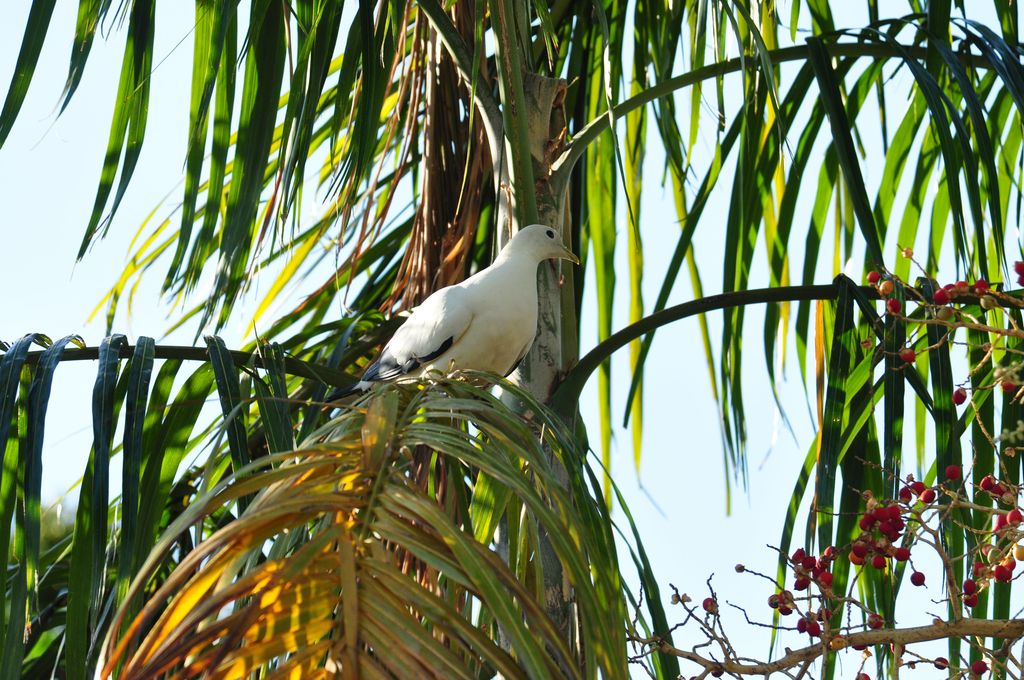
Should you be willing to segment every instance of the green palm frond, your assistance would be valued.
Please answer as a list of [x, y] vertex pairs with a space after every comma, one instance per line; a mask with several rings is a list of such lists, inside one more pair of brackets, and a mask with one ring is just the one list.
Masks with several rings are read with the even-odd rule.
[[[311, 328], [337, 308], [339, 294], [356, 310], [405, 305], [487, 263], [509, 205], [528, 208], [536, 191], [540, 208], [568, 203], [567, 230], [584, 253], [593, 254], [599, 341], [613, 332], [616, 248], [637, 252], [643, 239], [662, 238], [664, 224], [617, 225], [616, 195], [626, 190], [631, 221], [655, 181], [638, 182], [638, 162], [653, 136], [664, 150], [681, 232], [653, 312], [666, 306], [684, 260], [694, 263], [691, 240], [699, 224], [710, 224], [705, 204], [725, 201], [722, 292], [752, 285], [764, 240], [770, 284], [786, 286], [798, 266], [792, 255], [805, 222], [802, 284], [812, 284], [824, 267], [833, 277], [861, 241], [872, 264], [886, 264], [906, 280], [908, 267], [894, 256], [896, 245], [927, 245], [927, 274], [951, 251], [958, 269], [997, 279], [1007, 260], [1004, 224], [1019, 201], [1020, 111], [1024, 101], [1024, 71], [1016, 57], [1016, 19], [1012, 7], [996, 7], [999, 29], [953, 15], [946, 3], [931, 3], [927, 14], [887, 14], [872, 5], [869, 27], [839, 27], [826, 2], [794, 3], [788, 37], [771, 2], [739, 7], [715, 1], [666, 4], [603, 2], [597, 7], [525, 2], [368, 4], [346, 14], [335, 0], [297, 3], [281, 13], [277, 3], [253, 0], [249, 25], [239, 25], [232, 2], [197, 2], [184, 194], [178, 226], [154, 219], [108, 299], [110, 319], [140, 275], [162, 268], [165, 294], [184, 301], [204, 274], [217, 277], [216, 294], [189, 307], [188, 317], [221, 327], [259, 270], [281, 272], [257, 312], [257, 321], [291, 284], [308, 280], [315, 295], [295, 308], [294, 324]], [[150, 2], [135, 2], [124, 15], [131, 39], [126, 50], [108, 157], [84, 246], [100, 236], [130, 178], [145, 135], [152, 29]], [[727, 314], [712, 378], [731, 467], [744, 470], [743, 314]], [[33, 74], [39, 40], [48, 31], [51, 2], [35, 1], [0, 127], [11, 125]], [[551, 104], [565, 127], [536, 126], [537, 139], [523, 140], [519, 110], [547, 78], [565, 79]], [[82, 3], [67, 91], [72, 96], [109, 2]], [[770, 307], [765, 323], [765, 367], [775, 390], [777, 354], [786, 352], [790, 307]], [[321, 167], [316, 187], [327, 197], [322, 217], [311, 221], [298, 212], [307, 167]], [[641, 280], [653, 280], [636, 259], [627, 274], [632, 322], [642, 317]], [[802, 303], [796, 311], [797, 361], [805, 374], [810, 308]], [[651, 338], [633, 349], [633, 379], [625, 412], [633, 410]], [[884, 129], [881, 149], [863, 147], [865, 113], [876, 109]], [[603, 369], [598, 378], [603, 422], [611, 422], [611, 375]], [[891, 93], [896, 72], [909, 73], [909, 103], [897, 106]], [[860, 170], [869, 161], [886, 167], [877, 188]], [[632, 62], [625, 60], [625, 17], [633, 21]], [[537, 76], [518, 82], [519, 70], [502, 68], [507, 56]], [[680, 130], [681, 97], [691, 104], [688, 135]], [[626, 137], [611, 134], [612, 121], [626, 118]], [[691, 279], [707, 287], [705, 268], [692, 266]], [[830, 236], [823, 220], [832, 209], [838, 222]], [[908, 190], [912, 199], [901, 209], [892, 200]], [[571, 295], [579, 306], [584, 280], [578, 280]], [[487, 22], [499, 8], [511, 23]], [[601, 436], [606, 463], [611, 439], [607, 430]], [[702, 98], [713, 91], [717, 117]], [[641, 125], [649, 104], [654, 125]], [[799, 41], [798, 24], [813, 34]], [[413, 207], [396, 197], [416, 195]], [[565, 354], [565, 369], [579, 348]]]
[[[64, 349], [74, 338], [56, 342], [32, 334], [15, 343], [0, 358], [0, 403], [7, 423], [4, 474], [0, 481], [0, 512], [16, 529], [0, 546], [14, 557], [5, 585], [4, 665], [11, 674], [43, 675], [58, 667], [68, 677], [88, 677], [100, 661], [101, 639], [120, 640], [129, 630], [148, 639], [118, 663], [118, 673], [148, 678], [162, 664], [224, 662], [224, 658], [200, 660], [185, 639], [206, 639], [208, 624], [186, 616], [169, 627], [152, 619], [155, 610], [184, 612], [201, 601], [220, 611], [212, 590], [193, 601], [192, 564], [202, 564], [200, 582], [223, 584], [221, 568], [254, 584], [282, 578], [277, 596], [228, 586], [222, 606], [266, 606], [249, 638], [268, 643], [247, 662], [248, 646], [232, 663], [276, 666], [291, 644], [335, 650], [335, 621], [353, 605], [358, 613], [360, 656], [367, 664], [408, 635], [432, 641], [425, 658], [396, 659], [392, 671], [428, 668], [431, 675], [478, 674], [486, 667], [529, 678], [553, 673], [625, 677], [625, 634], [640, 605], [624, 588], [610, 516], [585, 452], [560, 419], [522, 390], [504, 382], [502, 390], [533, 414], [527, 420], [486, 390], [458, 380], [426, 386], [385, 387], [328, 422], [319, 403], [309, 401], [311, 376], [339, 380], [327, 365], [317, 367], [286, 356], [278, 345], [263, 346], [258, 353], [228, 352], [218, 338], [208, 337], [207, 349], [163, 347], [144, 337], [131, 347], [122, 336], [111, 336], [98, 348]], [[94, 449], [83, 474], [81, 496], [70, 535], [42, 552], [38, 465], [48, 398], [44, 387], [62, 360], [97, 360], [94, 396]], [[551, 588], [570, 583], [582, 626], [584, 657], [567, 644], [576, 616], [551, 618]], [[344, 602], [346, 573], [327, 573], [345, 554], [353, 558], [359, 581], [373, 581], [351, 606], [310, 609], [309, 602]], [[122, 455], [121, 497], [110, 498], [109, 458]], [[353, 340], [331, 358], [349, 363], [360, 354], [356, 321], [348, 327]], [[201, 420], [202, 406], [216, 392], [222, 413], [210, 427]], [[657, 600], [644, 603], [638, 623], [666, 620]], [[183, 381], [176, 380], [185, 359], [210, 358]], [[496, 535], [511, 536], [505, 564], [496, 549]], [[327, 656], [311, 653], [294, 662], [322, 667]], [[200, 446], [212, 447], [206, 460], [183, 465]], [[637, 563], [647, 588], [657, 588], [648, 564]], [[293, 637], [287, 626], [301, 626], [311, 638]], [[113, 438], [120, 417], [125, 423], [122, 443]], [[540, 545], [550, 546], [557, 561], [548, 562]], [[142, 651], [156, 639], [160, 654]], [[29, 353], [33, 342], [48, 349]]]
[[[535, 673], [564, 665], [571, 654], [542, 595], [550, 571], [529, 552], [556, 535], [585, 618], [584, 673], [619, 673], [618, 633], [594, 629], [594, 615], [622, 616], [628, 597], [614, 578], [585, 571], [569, 552], [615, 570], [607, 513], [618, 472], [611, 469], [613, 353], [629, 345], [631, 377], [625, 403], [639, 463], [645, 364], [657, 327], [698, 314], [730, 480], [746, 480], [745, 306], [764, 303], [764, 365], [775, 400], [792, 342], [809, 399], [818, 398], [818, 433], [797, 481], [781, 540], [784, 553], [802, 528], [807, 545], [849, 542], [862, 501], [851, 489], [892, 496], [901, 470], [941, 478], [945, 464], [966, 460], [962, 438], [970, 425], [975, 479], [1001, 469], [1003, 453], [983, 435], [1013, 424], [1019, 404], [990, 394], [999, 363], [976, 352], [985, 331], [967, 330], [977, 413], [958, 417], [950, 402], [956, 360], [936, 326], [913, 332], [929, 308], [882, 319], [870, 294], [840, 274], [876, 267], [895, 274], [898, 301], [929, 300], [937, 276], [1004, 281], [1021, 245], [1010, 240], [1022, 195], [1024, 80], [1016, 5], [996, 2], [991, 27], [977, 21], [970, 3], [911, 3], [909, 9], [868, 2], [868, 26], [842, 27], [825, 0], [793, 1], [787, 25], [773, 2], [531, 2], [515, 0], [359, 4], [350, 8], [338, 0], [252, 1], [197, 0], [180, 206], [155, 208], [129, 245], [130, 259], [101, 304], [110, 329], [145, 277], [158, 276], [179, 313], [172, 327], [222, 328], [266, 273], [249, 327], [262, 339], [234, 353], [212, 336], [203, 348], [168, 348], [111, 336], [98, 351], [32, 334], [0, 348], [0, 524], [0, 552], [12, 555], [3, 595], [0, 674], [91, 673], [106, 634], [121, 666], [139, 673], [190, 663], [235, 672], [184, 639], [204, 634], [239, 652], [238, 662], [285, 673], [287, 663], [394, 671], [472, 673], [516, 663]], [[387, 392], [323, 430], [325, 383], [346, 385], [399, 321], [384, 316], [488, 264], [510, 228], [528, 218], [555, 222], [592, 266], [557, 278], [542, 269], [542, 335], [518, 380], [565, 419], [561, 424], [524, 396], [534, 425], [512, 418], [481, 391], [462, 386]], [[95, 201], [85, 223], [82, 254], [113, 227], [119, 204], [136, 183], [146, 139], [154, 64], [155, 0], [81, 0], [60, 110], [77, 94], [97, 29], [124, 30], [127, 38]], [[93, 445], [71, 537], [43, 547], [39, 468], [50, 376], [63, 360], [97, 360]], [[33, 0], [0, 121], [0, 145], [10, 139], [57, 8], [53, 0]], [[273, 632], [238, 623], [264, 611], [254, 583], [282, 578], [274, 564], [306, 579], [301, 589], [281, 581], [280, 601], [320, 627], [241, 652], [239, 631], [253, 642]], [[597, 371], [603, 471], [593, 476], [561, 426], [576, 422], [580, 394]], [[223, 624], [208, 610], [161, 624], [144, 593], [183, 614], [187, 603], [161, 587], [171, 577], [239, 613]], [[553, 464], [532, 448], [525, 468], [508, 443], [542, 440], [576, 472], [560, 485], [536, 479], [536, 468]], [[423, 642], [424, 656], [379, 664], [390, 620]], [[250, 579], [203, 586], [176, 566], [198, 550], [218, 560], [219, 574]], [[583, 353], [579, 320], [586, 287], [595, 291], [597, 348]], [[299, 613], [299, 598], [354, 589], [356, 605]], [[890, 608], [899, 576], [867, 578], [864, 597], [880, 612]], [[952, 549], [970, 545], [981, 513], [948, 521], [943, 537]], [[668, 182], [677, 225], [639, 206]], [[665, 272], [653, 272], [642, 256], [668, 235], [673, 248]], [[1017, 313], [970, 304], [968, 312], [1002, 330]], [[709, 231], [721, 238], [721, 259], [695, 255], [694, 242]], [[506, 565], [493, 562], [490, 544], [501, 520], [511, 551]], [[109, 498], [111, 455], [124, 455], [122, 499]], [[287, 488], [303, 488], [324, 501], [317, 509], [290, 507]], [[160, 552], [129, 600], [127, 585], [161, 535]], [[338, 468], [355, 476], [343, 502], [325, 489]], [[975, 611], [1006, 612], [1009, 591], [999, 587]], [[664, 175], [643, 177], [643, 159], [664, 152]], [[676, 304], [684, 261], [696, 300]], [[905, 366], [893, 355], [906, 344], [930, 355]], [[461, 408], [493, 429], [450, 422]], [[317, 214], [302, 213], [304, 191], [323, 198]], [[213, 425], [199, 417], [206, 399], [221, 407]], [[435, 621], [439, 611], [463, 617], [450, 631]], [[815, 496], [806, 526], [797, 525], [810, 488]], [[721, 311], [721, 336], [714, 341], [707, 315]], [[507, 649], [495, 630], [519, 623]], [[398, 593], [417, 598], [414, 610], [395, 608]], [[135, 631], [109, 627], [116, 608]], [[913, 247], [922, 271], [897, 254]], [[316, 651], [280, 661], [301, 643]], [[498, 591], [522, 593], [511, 610]], [[656, 296], [648, 311], [642, 292], [653, 282]], [[486, 461], [478, 453], [491, 445], [504, 453]], [[265, 489], [254, 481], [279, 474], [278, 485]], [[394, 494], [385, 504], [373, 490], [378, 483]], [[185, 376], [182, 361], [209, 361]], [[364, 582], [383, 555], [379, 581]], [[324, 483], [310, 490], [300, 468]], [[341, 554], [344, 570], [324, 567]]]
[[[217, 446], [216, 430], [199, 415], [208, 396], [218, 391], [224, 401], [230, 394], [230, 374], [238, 386], [237, 367], [256, 363], [264, 373], [251, 377], [271, 393], [299, 389], [299, 375], [342, 383], [350, 378], [326, 365], [316, 368], [267, 348], [261, 361], [246, 352], [225, 352], [213, 341], [213, 350], [231, 365], [214, 371], [206, 364], [178, 381], [183, 359], [207, 359], [207, 349], [157, 346], [148, 337], [129, 348], [123, 336], [111, 336], [98, 348], [70, 347], [82, 341], [71, 336], [55, 343], [41, 334], [28, 335], [13, 343], [0, 358], [0, 437], [5, 452], [0, 481], [0, 515], [14, 531], [0, 533], [0, 548], [9, 559], [3, 599], [6, 604], [3, 629], [4, 673], [14, 677], [19, 671], [42, 675], [59, 666], [70, 677], [86, 677], [96, 657], [98, 638], [109, 624], [110, 611], [123, 600], [129, 582], [162, 531], [203, 484], [215, 484], [225, 470], [216, 461], [225, 459], [228, 447]], [[61, 363], [82, 359], [98, 361], [93, 396], [93, 449], [80, 482], [80, 496], [70, 536], [41, 550], [40, 468], [52, 376]], [[270, 407], [265, 400], [253, 410], [251, 432], [241, 431], [240, 443], [245, 456], [279, 448], [294, 419], [312, 429], [322, 421], [319, 409], [298, 409], [304, 400], [289, 400], [287, 393]], [[183, 466], [186, 456], [202, 443], [212, 441], [215, 453], [208, 468]], [[121, 497], [110, 498], [110, 457], [122, 455]], [[352, 361], [351, 352], [366, 352], [357, 343], [343, 346], [334, 361]], [[349, 325], [355, 339], [366, 329], [366, 323]], [[119, 419], [124, 421], [122, 441], [114, 441]], [[47, 349], [30, 352], [33, 343]]]
[[[383, 387], [315, 432], [300, 450], [269, 455], [243, 468], [198, 499], [173, 522], [138, 575], [128, 599], [150, 592], [134, 620], [125, 609], [114, 621], [103, 658], [104, 677], [145, 678], [173, 671], [186, 676], [243, 677], [259, 669], [284, 676], [298, 668], [306, 678], [328, 671], [375, 676], [477, 678], [486, 668], [508, 677], [626, 677], [624, 622], [629, 619], [612, 538], [595, 489], [584, 482], [561, 488], [551, 455], [576, 474], [585, 462], [570, 435], [535, 402], [534, 420], [525, 422], [490, 393], [462, 382], [443, 382], [426, 387]], [[550, 540], [579, 606], [584, 663], [579, 666], [556, 624], [545, 615], [545, 564], [540, 564], [539, 540]], [[152, 577], [182, 533], [256, 492], [236, 521], [215, 531], [151, 591]], [[491, 545], [497, 517], [504, 515], [506, 531], [519, 537], [506, 564]], [[493, 499], [486, 491], [495, 483], [512, 492], [499, 508], [481, 508]], [[470, 520], [486, 517], [489, 523], [475, 527]]]

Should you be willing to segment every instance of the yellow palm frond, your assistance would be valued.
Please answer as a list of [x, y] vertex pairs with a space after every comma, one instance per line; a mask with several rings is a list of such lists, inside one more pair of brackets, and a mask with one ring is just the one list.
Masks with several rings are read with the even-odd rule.
[[[558, 461], [576, 470], [584, 463], [567, 432], [537, 404], [530, 404], [533, 418], [526, 421], [485, 390], [458, 381], [426, 387], [384, 386], [331, 422], [298, 451], [261, 458], [199, 499], [170, 529], [144, 567], [115, 623], [105, 645], [101, 678], [178, 678], [317, 677], [318, 673], [345, 678], [477, 678], [487, 670], [508, 677], [626, 677], [625, 633], [628, 617], [608, 525], [591, 519], [601, 514], [599, 496], [587, 483], [560, 486], [551, 468]], [[546, 611], [537, 546], [541, 534], [552, 543], [578, 604], [584, 653], [574, 651]], [[161, 584], [151, 583], [154, 570], [179, 534], [255, 491], [259, 490], [238, 517], [202, 541]], [[491, 546], [494, 530], [500, 516], [520, 538], [507, 562]], [[494, 494], [494, 481], [511, 490], [511, 494]], [[141, 606], [136, 600], [148, 585], [152, 593]], [[474, 529], [473, 517], [488, 524]]]

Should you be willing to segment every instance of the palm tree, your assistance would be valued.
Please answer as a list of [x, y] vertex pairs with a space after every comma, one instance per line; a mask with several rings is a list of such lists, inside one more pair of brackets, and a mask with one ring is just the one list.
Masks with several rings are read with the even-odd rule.
[[[131, 263], [108, 294], [110, 320], [140, 277], [162, 274], [164, 295], [191, 303], [180, 319], [216, 333], [232, 317], [258, 270], [276, 271], [276, 282], [258, 302], [255, 324], [292, 284], [309, 294], [262, 330], [260, 340], [231, 353], [215, 335], [199, 350], [111, 336], [97, 349], [29, 334], [8, 346], [0, 364], [0, 441], [6, 445], [0, 489], [0, 517], [14, 531], [0, 546], [16, 558], [7, 571], [1, 674], [142, 677], [171, 673], [239, 677], [255, 672], [382, 676], [626, 676], [628, 639], [656, 640], [647, 665], [658, 678], [678, 675], [669, 622], [635, 527], [631, 557], [645, 592], [628, 591], [613, 541], [610, 355], [627, 344], [634, 377], [625, 401], [639, 460], [644, 364], [656, 328], [681, 318], [724, 309], [720, 341], [699, 317], [712, 391], [720, 405], [724, 461], [735, 479], [746, 481], [742, 335], [745, 305], [766, 303], [765, 366], [774, 392], [776, 359], [794, 339], [800, 374], [817, 371], [818, 429], [782, 531], [780, 576], [813, 473], [805, 543], [842, 546], [855, 537], [865, 490], [893, 499], [912, 460], [902, 455], [907, 394], [937, 443], [926, 458], [920, 433], [917, 466], [937, 476], [964, 456], [959, 439], [970, 427], [977, 480], [1002, 466], [991, 386], [1009, 355], [985, 353], [986, 335], [1020, 322], [1011, 296], [964, 295], [972, 385], [979, 396], [971, 417], [957, 417], [948, 337], [938, 324], [907, 334], [934, 306], [877, 313], [877, 290], [858, 287], [840, 273], [854, 266], [886, 271], [893, 300], [932, 303], [939, 270], [999, 282], [1012, 260], [1005, 225], [1019, 205], [1024, 82], [1015, 5], [997, 0], [984, 23], [963, 3], [909, 1], [900, 11], [868, 1], [864, 25], [842, 29], [828, 2], [794, 0], [786, 17], [773, 2], [582, 3], [508, 0], [395, 3], [251, 0], [247, 14], [230, 0], [197, 0], [184, 189], [180, 206], [142, 233]], [[328, 385], [347, 385], [397, 322], [384, 319], [482, 267], [517, 228], [537, 221], [555, 226], [593, 269], [540, 270], [541, 316], [535, 347], [498, 398], [460, 381], [382, 389], [332, 419], [320, 407]], [[79, 255], [104, 236], [131, 181], [146, 137], [155, 26], [155, 0], [82, 0], [62, 106], [75, 95], [99, 28], [123, 25], [127, 39], [105, 162]], [[57, 363], [74, 359], [96, 360], [95, 437], [72, 537], [40, 550], [40, 460], [50, 379]], [[663, 222], [641, 229], [642, 166], [649, 147], [663, 154], [679, 227], [653, 306], [643, 302], [643, 238], [667, 239]], [[0, 145], [13, 130], [57, 3], [33, 0], [17, 65], [0, 117]], [[977, 508], [943, 520], [943, 542], [951, 555], [975, 549], [989, 513]], [[721, 296], [703, 296], [707, 272], [693, 248], [701, 224], [723, 235]], [[598, 373], [600, 465], [590, 459], [578, 396], [593, 372]], [[629, 326], [612, 334], [618, 241], [628, 253]], [[893, 621], [895, 574], [861, 578], [864, 601]], [[585, 284], [596, 291], [599, 345], [581, 357], [579, 319]], [[667, 306], [684, 264], [698, 300]], [[124, 455], [123, 495], [109, 498], [108, 458]], [[301, 198], [313, 173], [324, 213], [304, 214]], [[215, 392], [223, 409], [220, 423], [199, 420], [201, 401]], [[802, 273], [791, 258], [796, 223], [806, 224]], [[1009, 589], [994, 589], [991, 617], [1009, 618]], [[1021, 406], [1010, 394], [997, 411], [1005, 427], [1015, 423]], [[916, 287], [901, 249], [917, 247], [922, 276]], [[206, 442], [209, 454], [180, 473], [185, 454]], [[897, 352], [909, 345], [921, 358], [908, 369]], [[1021, 339], [1002, 334], [998, 352], [1013, 353]], [[878, 146], [864, 143], [865, 125], [881, 129]], [[879, 181], [864, 181], [866, 163], [883, 168]], [[123, 411], [125, 441], [114, 445], [114, 426]], [[204, 274], [215, 279], [209, 294], [196, 293]], [[837, 590], [854, 576], [836, 568]], [[335, 321], [340, 298], [353, 314]], [[718, 199], [725, 215], [705, 212]]]

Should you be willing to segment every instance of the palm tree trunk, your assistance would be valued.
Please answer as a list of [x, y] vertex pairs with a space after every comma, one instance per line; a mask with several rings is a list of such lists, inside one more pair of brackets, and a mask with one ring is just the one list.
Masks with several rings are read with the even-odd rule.
[[[571, 265], [556, 260], [543, 264], [538, 273], [538, 287], [540, 304], [538, 333], [531, 350], [513, 379], [541, 401], [547, 402], [557, 384], [562, 373], [578, 359], [574, 297], [574, 273]], [[551, 163], [564, 140], [566, 121], [562, 106], [566, 88], [565, 80], [528, 74], [524, 79], [525, 110], [530, 133], [529, 148], [533, 168], [534, 192], [539, 223], [561, 228], [564, 234], [569, 222], [566, 210], [566, 186], [551, 180]]]
[[[558, 179], [566, 174], [552, 175], [551, 164], [560, 151], [565, 139], [566, 121], [563, 106], [566, 84], [564, 80], [541, 77], [531, 72], [521, 39], [529, 12], [523, 0], [489, 0], [495, 37], [497, 68], [502, 105], [503, 149], [492, 149], [498, 181], [498, 237], [500, 247], [520, 227], [536, 222], [559, 227], [563, 234], [568, 223], [565, 207], [567, 181]], [[510, 379], [541, 401], [546, 402], [558, 384], [561, 374], [578, 359], [572, 267], [555, 263], [542, 265], [538, 274], [539, 311], [537, 336], [529, 353]], [[578, 636], [574, 634], [576, 617], [572, 603], [572, 595], [559, 561], [546, 536], [540, 535], [540, 557], [544, 572], [545, 607], [550, 617], [571, 647], [576, 649]], [[498, 550], [507, 557], [507, 533], [503, 524], [499, 529]], [[552, 461], [559, 482], [565, 487], [568, 483], [567, 471], [557, 462]]]
[[[529, 353], [510, 379], [545, 403], [557, 387], [561, 374], [578, 360], [578, 350], [573, 267], [560, 261], [542, 264], [538, 272], [539, 315], [537, 336]], [[565, 235], [569, 222], [566, 207], [567, 187], [564, 182], [552, 181], [551, 162], [557, 155], [565, 139], [566, 119], [562, 105], [566, 88], [566, 81], [524, 73], [523, 90], [526, 106], [518, 108], [527, 115], [529, 157], [533, 171], [533, 189], [538, 223], [559, 227]], [[540, 557], [544, 575], [545, 606], [549, 616], [573, 648], [578, 647], [579, 638], [576, 632], [576, 613], [572, 603], [572, 593], [560, 563], [546, 534], [540, 536]], [[504, 215], [499, 212], [499, 226], [513, 225], [511, 229], [499, 228], [499, 239], [507, 239], [518, 228], [522, 215], [511, 209]], [[560, 485], [568, 486], [567, 469], [552, 460]], [[507, 556], [507, 536], [503, 524], [499, 534], [499, 551]], [[514, 186], [515, 195], [532, 187]]]

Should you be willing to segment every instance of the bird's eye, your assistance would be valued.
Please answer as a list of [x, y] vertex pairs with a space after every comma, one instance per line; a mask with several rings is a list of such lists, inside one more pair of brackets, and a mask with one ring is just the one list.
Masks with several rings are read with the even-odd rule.
[[553, 230], [548, 229], [546, 232], [547, 237], [553, 239], [555, 234], [554, 234]]

